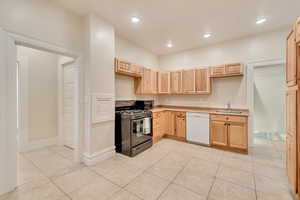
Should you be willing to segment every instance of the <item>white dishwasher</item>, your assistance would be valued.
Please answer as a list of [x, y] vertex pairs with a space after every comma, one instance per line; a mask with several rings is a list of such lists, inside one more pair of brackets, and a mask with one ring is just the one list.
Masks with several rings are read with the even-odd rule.
[[187, 115], [187, 140], [190, 142], [206, 145], [210, 145], [210, 140], [209, 121], [209, 114], [201, 113], [196, 113], [188, 112]]

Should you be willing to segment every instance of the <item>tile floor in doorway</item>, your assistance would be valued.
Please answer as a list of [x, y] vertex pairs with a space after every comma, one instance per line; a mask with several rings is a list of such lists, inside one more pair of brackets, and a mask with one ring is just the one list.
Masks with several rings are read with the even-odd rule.
[[72, 151], [63, 147], [51, 147], [19, 155], [19, 186], [15, 191], [1, 197], [0, 200], [66, 200], [70, 199], [79, 200], [153, 200], [157, 199], [164, 200], [256, 200], [292, 200], [288, 188], [284, 166], [284, 144], [280, 142], [274, 142], [260, 139], [256, 139], [254, 148], [250, 149], [249, 155], [245, 155], [227, 152], [171, 140], [164, 139], [145, 152], [133, 158], [126, 157], [119, 154], [112, 158], [90, 167], [72, 163]]

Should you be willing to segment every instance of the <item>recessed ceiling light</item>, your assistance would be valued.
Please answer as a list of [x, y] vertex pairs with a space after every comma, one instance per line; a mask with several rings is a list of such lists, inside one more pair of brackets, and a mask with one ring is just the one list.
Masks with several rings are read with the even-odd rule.
[[256, 24], [262, 24], [266, 22], [267, 21], [266, 18], [260, 18], [262, 19], [258, 19], [256, 22]]
[[203, 35], [204, 38], [208, 38], [212, 36], [211, 35], [210, 33], [207, 33]]
[[173, 44], [172, 43], [168, 43], [167, 46], [168, 48], [172, 48], [173, 46]]
[[132, 23], [139, 23], [140, 19], [136, 17], [132, 17], [131, 19]]

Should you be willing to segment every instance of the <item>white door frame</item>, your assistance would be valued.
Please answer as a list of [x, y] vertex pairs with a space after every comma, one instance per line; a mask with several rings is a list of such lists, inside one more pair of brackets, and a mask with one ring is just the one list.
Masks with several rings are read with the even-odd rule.
[[18, 133], [17, 126], [17, 91], [16, 93], [17, 85], [17, 68], [16, 66], [17, 62], [16, 58], [17, 56], [16, 47], [14, 41], [4, 30], [0, 28], [0, 52], [1, 50], [0, 59], [0, 164], [0, 195], [1, 195], [12, 190], [16, 187], [17, 181], [17, 131]]
[[[63, 112], [64, 108], [64, 98], [63, 94], [64, 88], [63, 86], [64, 82], [64, 67], [69, 66], [67, 65], [74, 64], [75, 66], [75, 74], [74, 81], [77, 86], [78, 80], [78, 76], [75, 75], [78, 74], [78, 67], [76, 64], [75, 60], [71, 60], [63, 63], [59, 61], [58, 68], [58, 144], [60, 145], [64, 145], [64, 128], [63, 130], [64, 124]], [[74, 94], [75, 99], [74, 97], [75, 104], [77, 100], [76, 99], [76, 94]], [[72, 139], [74, 139], [73, 144], [76, 144], [75, 137]], [[79, 113], [74, 113], [74, 115], [78, 114]], [[76, 118], [77, 118], [77, 116], [73, 116]]]
[[253, 144], [253, 139], [254, 119], [253, 121], [254, 113], [254, 69], [257, 68], [269, 66], [274, 65], [285, 65], [285, 61], [286, 62], [283, 58], [278, 58], [280, 59], [269, 59], [251, 62], [247, 63], [247, 103], [249, 110], [249, 130], [248, 128], [249, 145], [252, 146]]
[[83, 131], [79, 131], [84, 128], [84, 123], [81, 123], [79, 119], [79, 112], [83, 112], [83, 107], [80, 102], [80, 97], [84, 95], [82, 90], [83, 86], [83, 75], [82, 77], [83, 68], [82, 53], [68, 49], [55, 45], [46, 42], [31, 38], [21, 35], [7, 31], [8, 34], [13, 41], [14, 41], [15, 45], [19, 45], [27, 47], [54, 53], [57, 54], [74, 58], [75, 65], [79, 67], [78, 68], [77, 73], [75, 73], [76, 82], [75, 87], [75, 101], [76, 101], [74, 114], [76, 119], [75, 122], [74, 136], [75, 140], [74, 145], [74, 162], [81, 162], [82, 160], [83, 146], [82, 148]]

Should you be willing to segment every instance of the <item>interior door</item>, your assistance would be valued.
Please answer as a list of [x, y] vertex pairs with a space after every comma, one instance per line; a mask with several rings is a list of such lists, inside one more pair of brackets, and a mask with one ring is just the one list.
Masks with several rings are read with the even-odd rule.
[[0, 96], [0, 164], [0, 195], [13, 190], [17, 184], [17, 116], [17, 69], [16, 65], [17, 61], [16, 56], [16, 48], [14, 40], [4, 31], [0, 27]]
[[76, 84], [75, 78], [76, 68], [73, 63], [64, 66], [63, 71], [63, 129], [64, 141], [64, 145], [71, 148], [74, 148], [74, 134], [75, 128], [74, 130], [75, 118], [75, 112], [74, 114], [75, 106], [75, 82]]

